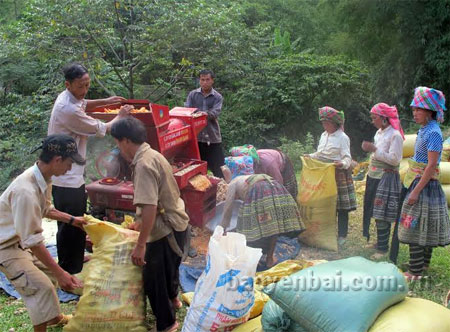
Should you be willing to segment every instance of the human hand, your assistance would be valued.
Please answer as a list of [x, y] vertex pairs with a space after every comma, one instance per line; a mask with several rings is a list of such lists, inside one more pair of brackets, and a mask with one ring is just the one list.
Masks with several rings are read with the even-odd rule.
[[61, 274], [59, 274], [55, 276], [60, 287], [62, 289], [66, 291], [70, 291], [76, 288], [82, 288], [83, 284], [79, 279], [74, 276], [63, 270], [62, 270]]
[[140, 231], [140, 229], [141, 223], [135, 222], [130, 223], [127, 227], [127, 228], [131, 230]]
[[118, 96], [112, 96], [107, 98], [104, 100], [108, 103], [106, 104], [113, 104], [122, 103], [126, 101], [126, 98]]
[[409, 195], [407, 204], [412, 205], [414, 205], [418, 200], [418, 198], [419, 194], [414, 191], [416, 190], [413, 190]]
[[145, 245], [142, 245], [138, 243], [134, 249], [131, 255], [131, 258], [134, 265], [138, 266], [142, 266], [146, 264], [145, 259], [144, 261], [145, 255]]
[[372, 143], [367, 141], [363, 141], [362, 144], [362, 149], [367, 152], [375, 152], [376, 150], [376, 146]]
[[77, 227], [83, 230], [84, 232], [84, 226], [88, 224], [88, 223], [84, 218], [84, 217], [79, 216], [81, 217], [74, 217], [74, 219], [72, 223], [72, 226]]
[[127, 104], [122, 106], [121, 107], [118, 114], [119, 117], [124, 117], [129, 115], [132, 109], [133, 111], [134, 107], [135, 106]]
[[341, 168], [343, 167], [343, 163], [340, 161], [334, 161], [333, 163], [336, 168]]

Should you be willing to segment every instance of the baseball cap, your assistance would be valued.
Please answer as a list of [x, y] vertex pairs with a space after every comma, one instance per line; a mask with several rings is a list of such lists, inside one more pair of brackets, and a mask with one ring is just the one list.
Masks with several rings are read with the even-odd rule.
[[65, 158], [69, 157], [74, 162], [79, 165], [85, 165], [86, 161], [78, 152], [77, 146], [74, 138], [68, 135], [62, 134], [48, 135], [43, 141], [41, 147], [43, 151]]

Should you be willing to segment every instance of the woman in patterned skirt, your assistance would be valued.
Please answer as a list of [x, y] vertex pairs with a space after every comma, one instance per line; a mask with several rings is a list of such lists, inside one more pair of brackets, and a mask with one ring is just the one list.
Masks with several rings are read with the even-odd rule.
[[338, 242], [341, 246], [344, 243], [348, 233], [348, 219], [349, 211], [356, 210], [357, 205], [355, 191], [353, 181], [351, 174], [351, 164], [352, 160], [350, 150], [350, 142], [349, 137], [343, 132], [344, 114], [342, 111], [338, 111], [331, 107], [326, 106], [319, 109], [319, 118], [325, 131], [321, 135], [317, 151], [308, 156], [326, 162], [332, 162], [335, 166], [335, 175], [338, 195], [337, 196], [338, 235]]
[[389, 246], [389, 240], [391, 225], [396, 221], [398, 214], [401, 186], [399, 171], [399, 165], [402, 158], [404, 134], [398, 116], [398, 112], [395, 106], [390, 106], [384, 103], [378, 103], [372, 107], [370, 112], [373, 125], [378, 129], [374, 138], [374, 143], [363, 141], [362, 148], [364, 151], [372, 153], [366, 181], [366, 186], [364, 198], [363, 229], [363, 234], [369, 242], [369, 229], [371, 217], [375, 218], [377, 230], [377, 241], [376, 246], [377, 252], [370, 258], [375, 259], [381, 258], [388, 252]]
[[229, 184], [224, 208], [224, 212], [221, 224], [226, 230], [231, 222], [233, 200], [237, 199], [244, 200], [239, 210], [236, 231], [246, 236], [248, 246], [262, 248], [264, 253], [267, 253], [266, 266], [269, 268], [276, 264], [273, 254], [278, 236], [282, 235], [291, 237], [295, 237], [306, 228], [300, 218], [300, 214], [297, 205], [295, 201], [285, 187], [265, 174], [245, 175], [240, 175], [231, 180], [231, 173], [227, 166], [223, 166], [222, 169], [225, 179]]
[[409, 271], [404, 274], [409, 280], [420, 279], [424, 270], [430, 265], [433, 247], [449, 245], [450, 241], [450, 225], [446, 198], [438, 179], [439, 175], [439, 166], [443, 145], [442, 134], [438, 123], [443, 121], [443, 111], [446, 110], [445, 103], [445, 97], [441, 91], [425, 87], [417, 87], [411, 105], [415, 122], [421, 125], [416, 139], [414, 156], [410, 162], [403, 184], [408, 189], [402, 207], [398, 235], [400, 242], [409, 244], [410, 254]]
[[276, 180], [285, 187], [295, 200], [297, 199], [298, 191], [298, 186], [293, 165], [289, 157], [281, 151], [276, 149], [257, 149], [252, 145], [245, 145], [231, 148], [230, 152], [232, 156], [251, 156], [253, 160], [253, 168], [255, 174], [266, 174]]

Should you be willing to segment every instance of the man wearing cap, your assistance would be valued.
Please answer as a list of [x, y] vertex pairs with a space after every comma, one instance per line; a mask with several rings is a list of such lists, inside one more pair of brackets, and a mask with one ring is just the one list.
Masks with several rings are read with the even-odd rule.
[[[74, 138], [81, 156], [86, 159], [87, 137], [92, 136], [103, 137], [110, 130], [112, 123], [128, 114], [132, 106], [128, 105], [122, 106], [117, 117], [108, 123], [104, 123], [87, 115], [85, 111], [101, 106], [126, 101], [123, 97], [114, 96], [105, 99], [91, 100], [84, 99], [90, 86], [90, 79], [87, 69], [80, 64], [74, 63], [63, 68], [66, 89], [56, 99], [52, 112], [48, 128], [48, 135], [57, 134], [66, 134]], [[83, 215], [86, 211], [87, 197], [85, 192], [84, 165], [74, 165], [74, 167], [65, 174], [53, 178], [53, 193], [54, 204], [57, 209], [75, 215]], [[72, 274], [82, 271], [86, 235], [82, 230], [60, 221], [58, 223], [57, 246], [59, 265], [68, 272]]]
[[55, 325], [59, 326], [66, 324], [70, 316], [62, 315], [54, 283], [58, 283], [61, 288], [69, 291], [82, 286], [81, 282], [60, 267], [51, 256], [44, 244], [42, 221], [43, 217], [54, 219], [81, 229], [86, 223], [82, 217], [76, 217], [56, 209], [51, 204], [51, 177], [62, 175], [71, 169], [73, 162], [81, 165], [86, 162], [78, 153], [75, 140], [71, 137], [66, 135], [53, 135], [47, 137], [40, 147], [42, 151], [36, 164], [25, 171], [12, 182], [0, 197], [0, 271], [3, 272], [21, 296], [30, 316], [35, 331], [46, 331], [47, 326]]
[[202, 161], [203, 160], [208, 162], [208, 167], [216, 177], [223, 177], [222, 171], [220, 167], [224, 165], [224, 155], [222, 147], [222, 139], [218, 119], [221, 112], [223, 99], [222, 95], [213, 88], [215, 74], [210, 70], [205, 69], [200, 71], [199, 78], [200, 88], [194, 90], [190, 92], [185, 103], [185, 107], [192, 107], [207, 113], [208, 124], [198, 135], [198, 144]]

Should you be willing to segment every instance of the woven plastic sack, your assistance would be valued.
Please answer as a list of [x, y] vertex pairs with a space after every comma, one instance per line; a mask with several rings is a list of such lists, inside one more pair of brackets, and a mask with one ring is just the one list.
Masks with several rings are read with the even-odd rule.
[[385, 310], [377, 319], [368, 332], [390, 332], [394, 331], [409, 332], [439, 332], [450, 331], [450, 310], [439, 304], [420, 298], [407, 298], [405, 300]]
[[245, 323], [238, 326], [231, 331], [235, 332], [266, 332], [264, 331], [263, 331], [261, 323], [261, 316], [259, 316], [259, 317], [252, 319]]
[[[262, 313], [264, 306], [269, 299], [269, 297], [261, 291], [255, 290], [255, 297], [254, 304], [251, 309], [250, 311], [249, 318], [250, 319], [254, 318], [258, 316]], [[192, 301], [194, 296], [194, 292], [189, 292], [187, 293], [183, 293], [182, 296], [182, 300], [188, 304], [189, 306]]]
[[64, 328], [63, 331], [104, 332], [117, 332], [130, 331], [134, 332], [147, 331], [144, 324], [145, 319], [142, 268], [133, 264], [131, 260], [131, 254], [136, 244], [139, 233], [131, 230], [125, 229], [115, 224], [98, 220], [90, 216], [84, 216], [89, 224], [84, 227], [93, 244], [93, 254], [89, 263], [85, 267], [82, 272], [84, 283], [83, 293], [77, 305], [74, 316]]
[[446, 197], [448, 207], [449, 205], [450, 207], [450, 184], [445, 184], [441, 185], [441, 186]]
[[255, 289], [255, 299], [254, 304], [250, 310], [249, 319], [252, 319], [256, 317], [260, 316], [267, 301], [269, 301], [269, 297], [264, 293], [260, 291]]
[[416, 134], [411, 134], [409, 135], [405, 135], [405, 139], [403, 143], [403, 158], [408, 158], [413, 156], [414, 154], [414, 149], [417, 136]]
[[405, 278], [396, 266], [387, 262], [376, 263], [361, 257], [352, 257], [346, 259], [338, 260], [317, 265], [298, 272], [264, 288], [264, 292], [283, 309], [289, 317], [310, 332], [366, 332], [382, 311], [404, 299], [408, 290]]
[[304, 328], [300, 324], [293, 320], [273, 301], [269, 300], [265, 306], [263, 310], [261, 321], [264, 332], [309, 332]]
[[229, 232], [224, 237], [222, 226], [217, 226], [209, 242], [206, 268], [196, 283], [195, 293], [184, 322], [182, 332], [231, 331], [232, 327], [247, 322], [255, 300], [254, 291], [254, 281], [257, 265], [262, 255], [261, 249], [247, 247], [245, 236], [238, 233]]
[[249, 156], [242, 156], [238, 157], [226, 157], [225, 159], [225, 163], [226, 165], [230, 170], [232, 174], [232, 179], [240, 175], [250, 175], [254, 174], [253, 162], [253, 158]]
[[400, 179], [403, 183], [404, 178], [409, 167], [408, 158], [405, 158], [400, 161], [399, 170]]
[[249, 156], [253, 158], [255, 160], [259, 161], [259, 156], [256, 149], [253, 145], [247, 144], [245, 144], [245, 145], [233, 147], [229, 150], [231, 156], [235, 157], [240, 156]]
[[299, 235], [299, 239], [307, 245], [336, 251], [338, 250], [336, 228], [336, 213], [337, 191], [335, 176], [335, 168], [333, 164], [319, 161], [315, 159], [301, 157], [303, 166], [299, 186], [299, 193], [297, 199], [300, 209], [301, 217], [307, 229]]
[[439, 182], [442, 184], [450, 184], [450, 162], [441, 162], [439, 165], [440, 173]]
[[282, 278], [290, 275], [298, 271], [303, 269], [314, 265], [313, 261], [299, 260], [287, 260], [277, 264], [271, 268], [267, 270], [256, 273], [255, 285], [263, 287], [269, 285], [269, 284], [278, 282]]
[[450, 161], [450, 137], [448, 137], [443, 143], [443, 148], [441, 156], [441, 162], [445, 162]]

